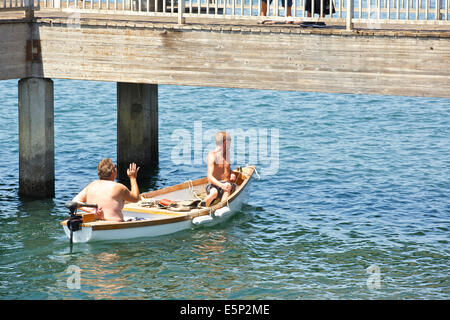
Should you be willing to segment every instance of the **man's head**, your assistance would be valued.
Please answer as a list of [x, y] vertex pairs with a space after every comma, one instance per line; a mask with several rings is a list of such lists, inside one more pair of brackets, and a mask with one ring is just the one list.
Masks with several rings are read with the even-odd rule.
[[98, 172], [98, 177], [103, 180], [110, 180], [110, 179], [114, 180], [115, 178], [116, 171], [116, 167], [112, 160], [113, 159], [107, 158], [100, 161], [97, 168]]
[[231, 140], [231, 139], [230, 135], [226, 132], [224, 131], [220, 131], [222, 132], [218, 132], [215, 136], [215, 139], [216, 145], [221, 147], [224, 149], [229, 147]]

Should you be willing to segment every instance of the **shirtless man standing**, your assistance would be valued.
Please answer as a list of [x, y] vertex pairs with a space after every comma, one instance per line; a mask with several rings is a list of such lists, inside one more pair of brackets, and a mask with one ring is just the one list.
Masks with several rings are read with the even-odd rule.
[[231, 193], [233, 193], [236, 187], [235, 183], [236, 175], [232, 172], [229, 161], [229, 151], [231, 139], [229, 134], [223, 131], [217, 133], [215, 137], [216, 149], [210, 152], [207, 157], [207, 177], [209, 183], [206, 188], [207, 196], [205, 200], [205, 206], [209, 207], [215, 199], [221, 197], [221, 201], [225, 201]]
[[111, 159], [107, 158], [100, 161], [97, 168], [99, 179], [92, 182], [81, 191], [72, 201], [96, 204], [98, 205], [98, 210], [94, 211], [96, 219], [123, 222], [123, 215], [122, 210], [126, 201], [133, 202], [137, 202], [139, 199], [139, 190], [136, 179], [139, 169], [135, 163], [130, 164], [127, 170], [127, 174], [130, 180], [131, 187], [131, 191], [123, 184], [115, 182], [117, 175], [117, 168]]

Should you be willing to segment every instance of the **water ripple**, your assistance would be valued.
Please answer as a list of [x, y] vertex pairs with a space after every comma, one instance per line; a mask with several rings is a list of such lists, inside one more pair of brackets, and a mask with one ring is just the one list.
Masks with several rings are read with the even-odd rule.
[[[116, 158], [116, 84], [55, 79], [55, 199], [43, 201], [18, 198], [18, 146], [17, 81], [3, 81], [0, 86], [4, 112], [0, 114], [2, 150], [0, 167], [0, 297], [8, 299], [351, 299], [444, 299], [450, 298], [448, 274], [450, 215], [450, 147], [450, 103], [448, 99], [306, 93], [190, 87], [159, 86], [159, 132], [160, 164], [155, 176], [144, 181], [140, 190], [163, 187], [205, 175], [205, 163], [174, 166], [170, 156], [176, 142], [170, 138], [175, 129], [185, 129], [192, 134], [194, 121], [202, 121], [203, 132], [210, 129], [279, 129], [279, 171], [273, 176], [264, 176], [252, 186], [251, 197], [238, 216], [220, 226], [186, 231], [159, 238], [76, 245], [72, 255], [59, 223], [68, 214], [62, 205], [94, 178], [98, 161], [104, 157]], [[81, 267], [81, 290], [67, 288], [67, 269], [70, 264]], [[374, 265], [380, 269], [381, 289], [368, 289], [368, 268]], [[269, 164], [258, 156], [256, 165], [263, 167]]]

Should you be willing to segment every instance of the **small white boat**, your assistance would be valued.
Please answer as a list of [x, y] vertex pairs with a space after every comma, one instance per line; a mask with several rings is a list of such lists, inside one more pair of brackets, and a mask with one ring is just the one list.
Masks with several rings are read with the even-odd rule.
[[[74, 214], [79, 217], [79, 224], [76, 231], [68, 229], [68, 219], [61, 222], [67, 236], [75, 243], [109, 240], [116, 240], [165, 235], [200, 226], [211, 226], [222, 222], [228, 219], [238, 212], [248, 197], [250, 183], [255, 170], [255, 166], [247, 166], [234, 170], [239, 172], [236, 183], [236, 189], [226, 201], [217, 200], [209, 207], [197, 206], [206, 196], [206, 186], [208, 182], [206, 177], [157, 190], [140, 194], [141, 200], [136, 203], [126, 203], [123, 210], [124, 222], [106, 221], [102, 220], [90, 221], [82, 215]], [[170, 205], [163, 206], [169, 200]]]

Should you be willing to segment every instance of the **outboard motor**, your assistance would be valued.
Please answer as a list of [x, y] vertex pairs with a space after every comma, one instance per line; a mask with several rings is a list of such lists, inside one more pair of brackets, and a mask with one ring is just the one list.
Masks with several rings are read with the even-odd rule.
[[70, 216], [67, 222], [67, 226], [70, 231], [75, 232], [81, 229], [82, 220], [82, 216], [76, 215], [76, 211], [78, 207], [78, 203], [72, 201], [65, 204], [65, 205], [70, 211]]
[[77, 209], [81, 207], [87, 207], [98, 208], [98, 205], [94, 204], [89, 204], [76, 202], [74, 201], [70, 201], [65, 204], [65, 205], [70, 211], [70, 216], [68, 220], [67, 221], [67, 227], [70, 231], [70, 250], [72, 253], [73, 236], [73, 232], [75, 232], [81, 230], [82, 226], [83, 220], [82, 216], [76, 214]]

